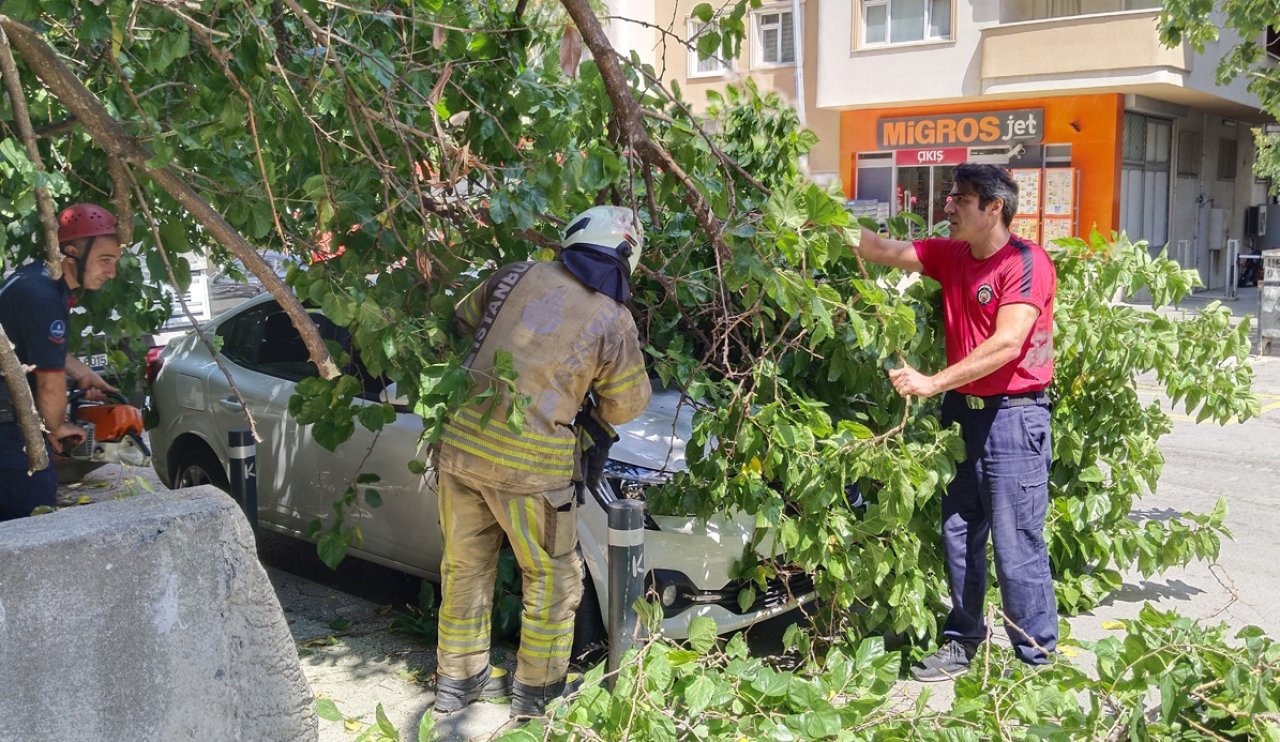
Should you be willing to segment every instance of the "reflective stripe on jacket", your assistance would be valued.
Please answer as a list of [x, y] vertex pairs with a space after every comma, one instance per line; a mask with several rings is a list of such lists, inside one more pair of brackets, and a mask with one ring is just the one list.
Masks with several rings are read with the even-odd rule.
[[[445, 424], [439, 459], [440, 468], [509, 487], [515, 492], [543, 492], [567, 486], [574, 472], [575, 434], [573, 421], [589, 389], [595, 391], [598, 417], [613, 425], [630, 421], [644, 409], [652, 395], [634, 322], [628, 310], [612, 298], [584, 286], [558, 262], [506, 265], [459, 302], [456, 320], [461, 330], [471, 335], [484, 325], [484, 314], [495, 310], [494, 290], [510, 292], [486, 330], [469, 367], [473, 395], [492, 389], [497, 394], [452, 412]], [[522, 425], [514, 432], [508, 421], [511, 401], [504, 383], [495, 383], [498, 351], [509, 352], [518, 392], [528, 398]], [[525, 271], [514, 288], [510, 288], [512, 274]]]

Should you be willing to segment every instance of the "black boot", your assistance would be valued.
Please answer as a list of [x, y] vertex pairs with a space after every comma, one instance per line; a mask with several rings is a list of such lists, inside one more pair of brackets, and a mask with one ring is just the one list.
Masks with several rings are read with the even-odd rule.
[[542, 686], [527, 685], [517, 680], [513, 686], [511, 705], [511, 717], [516, 718], [525, 718], [545, 716], [546, 707], [550, 701], [576, 692], [582, 684], [582, 677], [575, 673], [568, 678]]
[[456, 680], [437, 674], [437, 687], [433, 713], [438, 716], [450, 714], [462, 709], [479, 699], [504, 699], [511, 695], [511, 678], [505, 669], [488, 666], [479, 673], [465, 680]]

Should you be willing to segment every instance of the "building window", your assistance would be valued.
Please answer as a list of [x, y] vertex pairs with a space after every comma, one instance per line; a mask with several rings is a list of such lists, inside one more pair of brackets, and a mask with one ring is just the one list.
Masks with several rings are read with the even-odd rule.
[[758, 60], [763, 66], [795, 64], [795, 33], [792, 13], [788, 11], [774, 11], [755, 14], [757, 44], [759, 49]]
[[1236, 139], [1219, 139], [1219, 152], [1217, 174], [1218, 180], [1234, 180], [1236, 175], [1237, 145]]
[[1179, 137], [1177, 170], [1179, 176], [1199, 177], [1201, 173], [1201, 161], [1203, 157], [1201, 133], [1192, 131], [1181, 131]]
[[1266, 31], [1265, 42], [1265, 48], [1268, 54], [1274, 59], [1280, 59], [1280, 30], [1273, 26], [1268, 26]]
[[1163, 246], [1168, 242], [1172, 125], [1169, 120], [1126, 111], [1124, 118], [1122, 153], [1121, 215], [1120, 223], [1130, 239], [1134, 241], [1145, 239], [1153, 246]]
[[710, 24], [701, 23], [695, 19], [689, 19], [688, 23], [689, 33], [689, 42], [688, 49], [689, 69], [688, 76], [691, 78], [723, 75], [733, 71], [732, 63], [719, 57], [719, 49], [711, 56], [701, 59], [697, 50], [699, 37], [708, 29]]
[[863, 45], [894, 44], [951, 39], [952, 0], [862, 0]]

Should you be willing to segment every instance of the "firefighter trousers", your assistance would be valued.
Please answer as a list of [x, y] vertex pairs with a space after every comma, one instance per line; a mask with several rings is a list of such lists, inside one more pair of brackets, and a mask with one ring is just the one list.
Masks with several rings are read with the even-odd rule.
[[583, 594], [581, 563], [576, 547], [576, 500], [574, 486], [548, 493], [514, 494], [503, 488], [468, 479], [465, 475], [439, 471], [439, 511], [444, 540], [444, 555], [441, 568], [443, 597], [439, 620], [438, 674], [458, 681], [479, 674], [490, 662], [490, 621], [499, 554], [504, 534], [510, 542], [523, 577], [523, 612], [515, 681], [532, 686], [545, 686], [565, 679], [573, 641], [574, 615]]
[[961, 394], [947, 393], [943, 403], [942, 420], [944, 427], [959, 422], [968, 458], [957, 466], [957, 472], [942, 501], [942, 536], [949, 577], [952, 606], [944, 627], [944, 637], [977, 644], [987, 638], [984, 608], [988, 577], [987, 544], [991, 539], [1007, 632], [1017, 658], [1032, 665], [1050, 662], [1049, 654], [1055, 651], [1058, 634], [1057, 609], [1044, 532], [1048, 503], [1048, 474], [1051, 461], [1050, 409], [1044, 405], [1033, 405], [976, 410], [967, 407]]

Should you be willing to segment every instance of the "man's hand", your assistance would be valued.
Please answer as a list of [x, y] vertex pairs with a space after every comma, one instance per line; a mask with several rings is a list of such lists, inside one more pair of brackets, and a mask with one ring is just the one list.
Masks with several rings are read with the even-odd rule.
[[913, 397], [926, 398], [934, 396], [941, 391], [939, 386], [934, 377], [925, 375], [905, 363], [901, 368], [889, 370], [889, 377], [896, 391], [903, 397]]
[[108, 383], [97, 373], [76, 358], [68, 357], [66, 365], [66, 371], [73, 381], [76, 387], [85, 391], [84, 399], [88, 401], [102, 401], [106, 399], [105, 393], [119, 393], [118, 389]]
[[87, 433], [83, 428], [69, 421], [63, 421], [57, 428], [48, 434], [51, 446], [55, 452], [60, 454], [77, 446], [86, 439]]

